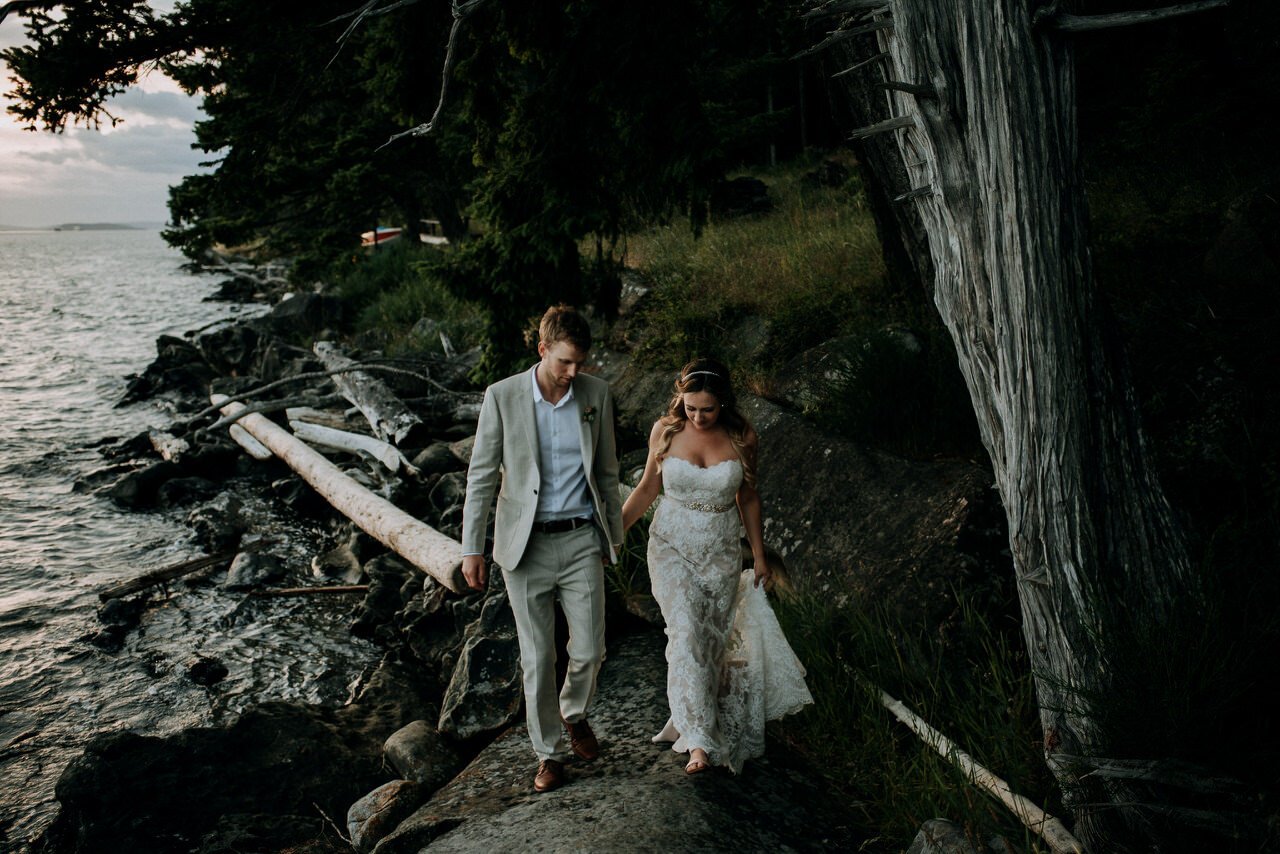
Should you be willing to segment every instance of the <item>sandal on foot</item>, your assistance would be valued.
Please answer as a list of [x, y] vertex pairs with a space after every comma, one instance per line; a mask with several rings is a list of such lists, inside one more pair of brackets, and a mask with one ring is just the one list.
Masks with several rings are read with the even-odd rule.
[[707, 761], [699, 759], [692, 759], [685, 765], [685, 774], [692, 775], [705, 771], [710, 767]]

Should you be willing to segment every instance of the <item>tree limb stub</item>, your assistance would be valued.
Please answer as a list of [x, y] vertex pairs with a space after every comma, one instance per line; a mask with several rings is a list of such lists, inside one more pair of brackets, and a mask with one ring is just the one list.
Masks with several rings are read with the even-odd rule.
[[[454, 592], [464, 592], [467, 586], [461, 575], [462, 547], [460, 543], [434, 529], [356, 483], [322, 455], [262, 415], [251, 414], [242, 419], [241, 426], [296, 472], [336, 509], [377, 540]], [[226, 415], [234, 414], [243, 406], [221, 397]], [[221, 396], [210, 396], [216, 404]]]
[[800, 17], [805, 20], [810, 20], [842, 14], [860, 12], [870, 12], [883, 9], [887, 11], [890, 7], [886, 0], [833, 0], [805, 13]]
[[894, 24], [892, 18], [885, 19], [846, 30], [837, 30], [828, 35], [826, 39], [814, 46], [798, 53], [791, 57], [792, 60], [804, 58], [818, 53], [835, 44], [857, 36], [892, 28]]
[[893, 202], [903, 202], [931, 195], [933, 192], [933, 188], [928, 186], [913, 189], [894, 198]]
[[1196, 2], [1150, 10], [1087, 16], [1060, 14], [1052, 18], [1050, 26], [1061, 32], [1085, 32], [1154, 22], [1210, 10], [1227, 6], [1231, 0], [1200, 0]]
[[1066, 828], [1059, 819], [1046, 812], [1028, 799], [1013, 792], [1007, 782], [974, 760], [968, 754], [914, 713], [903, 703], [866, 680], [860, 680], [878, 695], [882, 704], [901, 722], [907, 726], [926, 743], [960, 770], [970, 781], [998, 799], [1028, 828], [1046, 840], [1055, 854], [1084, 854], [1084, 847]]
[[849, 139], [854, 140], [867, 138], [901, 129], [915, 126], [915, 120], [909, 116], [899, 116], [873, 125], [856, 130], [850, 135]]
[[875, 62], [887, 59], [890, 55], [888, 51], [877, 54], [859, 62], [830, 76], [833, 79], [844, 76]]

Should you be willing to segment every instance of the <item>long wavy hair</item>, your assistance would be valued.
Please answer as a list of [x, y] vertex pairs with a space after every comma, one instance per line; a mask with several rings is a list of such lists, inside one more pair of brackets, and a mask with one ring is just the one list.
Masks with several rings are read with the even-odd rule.
[[717, 424], [724, 426], [743, 467], [745, 480], [750, 485], [755, 485], [755, 473], [745, 454], [745, 438], [751, 427], [750, 422], [738, 409], [728, 369], [719, 361], [708, 358], [698, 358], [684, 365], [674, 382], [674, 392], [665, 415], [659, 421], [664, 426], [658, 440], [657, 454], [660, 465], [669, 450], [674, 435], [684, 429], [689, 420], [682, 399], [685, 393], [707, 392], [715, 397], [721, 408], [717, 418]]

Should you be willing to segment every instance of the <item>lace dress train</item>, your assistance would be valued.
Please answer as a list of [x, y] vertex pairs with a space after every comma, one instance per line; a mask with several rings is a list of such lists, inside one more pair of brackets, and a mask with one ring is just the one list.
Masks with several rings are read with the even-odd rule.
[[805, 671], [784, 636], [763, 589], [754, 586], [752, 571], [741, 571], [740, 524], [734, 499], [743, 476], [740, 462], [732, 459], [704, 469], [677, 457], [668, 457], [663, 466], [664, 493], [649, 533], [648, 562], [653, 592], [666, 621], [668, 674], [667, 685], [671, 717], [654, 742], [671, 741], [679, 753], [701, 746], [713, 762], [738, 773], [746, 760], [764, 755], [764, 723], [797, 711], [813, 701], [804, 681]]

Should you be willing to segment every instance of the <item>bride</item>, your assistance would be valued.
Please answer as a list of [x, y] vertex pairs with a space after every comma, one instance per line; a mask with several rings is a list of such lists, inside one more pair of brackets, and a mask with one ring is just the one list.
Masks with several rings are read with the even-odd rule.
[[[782, 633], [761, 585], [772, 577], [763, 546], [760, 498], [754, 482], [758, 436], [738, 410], [726, 367], [713, 359], [696, 359], [681, 370], [667, 414], [654, 423], [649, 439], [649, 453], [642, 479], [622, 508], [623, 526], [630, 529], [663, 490], [664, 495], [650, 527], [647, 557], [652, 589], [666, 622], [667, 691], [671, 717], [654, 742], [674, 742], [673, 751], [690, 753], [686, 773], [699, 773], [715, 763], [738, 773], [746, 760], [764, 755], [764, 722], [797, 711], [813, 700], [803, 680], [805, 672]], [[754, 559], [754, 570], [742, 570], [740, 538], [744, 528]]]

